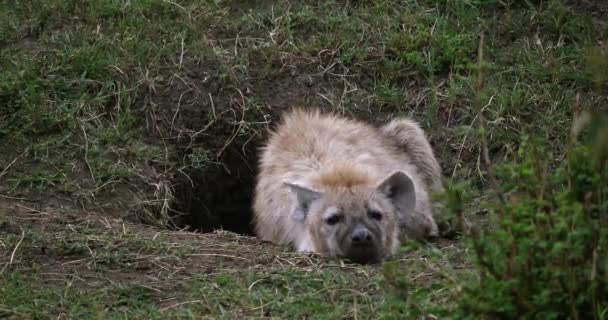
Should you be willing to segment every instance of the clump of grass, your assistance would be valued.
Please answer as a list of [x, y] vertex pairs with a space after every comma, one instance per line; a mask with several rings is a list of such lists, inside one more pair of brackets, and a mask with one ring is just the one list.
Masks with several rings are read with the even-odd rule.
[[550, 160], [554, 155], [543, 147], [544, 141], [524, 138], [514, 161], [497, 167], [497, 176], [502, 182], [499, 192], [505, 195], [505, 200], [484, 204], [491, 212], [492, 229], [484, 231], [477, 230], [469, 232], [469, 242], [473, 251], [479, 278], [473, 283], [467, 286], [460, 306], [463, 314], [487, 315], [511, 318], [542, 318], [603, 319], [608, 311], [608, 273], [607, 264], [608, 225], [605, 218], [608, 213], [608, 168], [605, 154], [600, 157], [593, 157], [600, 145], [576, 143], [569, 148], [565, 161], [555, 169]]
[[384, 273], [390, 291], [403, 302], [396, 304], [413, 316], [448, 315], [464, 319], [507, 318], [542, 319], [604, 319], [608, 314], [608, 152], [606, 145], [608, 134], [608, 114], [583, 112], [574, 123], [571, 142], [567, 147], [563, 160], [556, 162], [556, 152], [547, 148], [546, 140], [535, 135], [523, 134], [514, 160], [488, 167], [488, 175], [494, 175], [498, 187], [490, 193], [497, 195], [480, 203], [480, 208], [488, 213], [487, 226], [472, 225], [465, 213], [471, 195], [466, 183], [447, 183], [444, 195], [446, 212], [459, 224], [473, 265], [473, 272], [452, 277], [445, 267], [440, 272], [447, 281], [432, 284], [442, 286], [442, 290], [450, 290], [454, 304], [440, 305], [428, 302], [428, 297], [433, 294], [433, 289], [417, 286], [397, 264], [386, 263]]
[[[571, 130], [569, 143], [565, 147], [563, 156], [555, 150], [548, 150], [546, 138], [539, 135], [522, 135], [515, 158], [495, 167], [489, 158], [483, 110], [480, 111], [480, 140], [484, 162], [496, 198], [481, 205], [491, 213], [489, 217], [490, 228], [482, 229], [466, 225], [462, 211], [463, 190], [457, 187], [447, 186], [448, 209], [461, 220], [478, 274], [477, 280], [465, 285], [457, 310], [461, 317], [484, 316], [515, 318], [542, 318], [603, 319], [608, 313], [608, 276], [607, 261], [608, 226], [606, 218], [608, 211], [608, 155], [606, 145], [608, 130], [608, 113], [596, 110], [580, 111], [577, 99], [574, 111], [576, 117]], [[478, 104], [482, 95], [483, 45], [480, 45], [476, 90]], [[561, 155], [564, 159], [559, 163], [554, 160]]]

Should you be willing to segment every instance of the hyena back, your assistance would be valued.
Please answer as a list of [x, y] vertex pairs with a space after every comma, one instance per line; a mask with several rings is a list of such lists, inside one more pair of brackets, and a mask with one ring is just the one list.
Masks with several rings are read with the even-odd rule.
[[257, 183], [254, 196], [254, 226], [259, 238], [279, 244], [292, 245], [300, 252], [314, 252], [333, 257], [346, 258], [360, 262], [376, 262], [394, 254], [398, 249], [401, 237], [420, 239], [437, 235], [437, 226], [433, 218], [428, 191], [440, 178], [439, 167], [424, 133], [415, 122], [404, 119], [394, 120], [379, 129], [365, 123], [315, 111], [296, 109], [285, 114], [282, 122], [271, 135], [267, 144], [262, 150]]

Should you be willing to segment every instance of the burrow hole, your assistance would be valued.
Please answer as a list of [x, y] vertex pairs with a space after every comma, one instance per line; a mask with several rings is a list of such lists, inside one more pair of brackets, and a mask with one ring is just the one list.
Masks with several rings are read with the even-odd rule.
[[222, 158], [222, 164], [203, 170], [190, 170], [175, 173], [175, 189], [173, 208], [178, 214], [175, 219], [176, 226], [194, 231], [209, 232], [220, 229], [234, 232], [240, 234], [253, 235], [252, 215], [253, 217], [252, 204], [258, 158], [256, 144], [251, 143], [244, 146], [238, 145], [227, 148]]

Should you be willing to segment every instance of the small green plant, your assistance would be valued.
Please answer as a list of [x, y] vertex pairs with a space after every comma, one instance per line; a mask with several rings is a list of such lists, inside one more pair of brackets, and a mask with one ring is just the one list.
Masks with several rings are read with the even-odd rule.
[[[563, 161], [558, 165], [554, 165], [553, 155], [545, 149], [541, 139], [524, 137], [514, 161], [497, 167], [496, 176], [501, 183], [498, 200], [483, 204], [490, 212], [491, 227], [486, 230], [471, 229], [466, 232], [469, 244], [474, 254], [478, 278], [466, 286], [459, 307], [462, 317], [485, 316], [496, 316], [500, 318], [547, 319], [604, 319], [608, 314], [608, 172], [606, 153], [601, 152], [603, 139], [590, 139], [596, 143], [572, 142]], [[606, 135], [606, 121], [596, 127], [596, 137]], [[451, 204], [448, 208], [457, 210], [462, 207]]]
[[54, 186], [61, 183], [65, 180], [65, 175], [61, 172], [51, 172], [43, 170], [33, 170], [30, 174], [24, 175], [15, 179], [17, 187], [21, 187], [31, 189], [36, 189], [41, 190], [49, 186]]

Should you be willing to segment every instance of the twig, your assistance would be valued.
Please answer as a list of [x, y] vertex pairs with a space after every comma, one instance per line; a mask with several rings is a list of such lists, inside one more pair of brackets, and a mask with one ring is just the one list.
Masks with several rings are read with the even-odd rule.
[[13, 250], [10, 259], [9, 264], [13, 264], [15, 254], [18, 248], [22, 242], [24, 238], [25, 234], [25, 230], [22, 230], [22, 234], [20, 239]]
[[[17, 315], [23, 318], [27, 318], [27, 315], [23, 313], [16, 311], [12, 309], [8, 309], [1, 306], [0, 307], [0, 311], [8, 313], [15, 315]], [[4, 313], [3, 317], [5, 315]]]
[[168, 310], [171, 309], [175, 308], [182, 305], [188, 304], [199, 303], [204, 301], [202, 300], [191, 300], [193, 301], [188, 301], [182, 302], [175, 304], [159, 309], [159, 311], [163, 312]]
[[9, 262], [6, 264], [0, 272], [1, 275], [7, 267], [13, 264], [15, 255], [17, 250], [22, 242], [25, 236], [25, 230], [22, 229], [22, 232], [21, 237], [15, 246], [11, 254]]
[[182, 36], [181, 39], [181, 52], [179, 62], [179, 69], [182, 69], [184, 53], [184, 40], [185, 36]]
[[[486, 108], [490, 106], [492, 103], [496, 95], [492, 95], [494, 96], [491, 96], [487, 104], [483, 107], [480, 110], [475, 116], [472, 120], [470, 125], [468, 126], [472, 129], [475, 123], [478, 119], [481, 119], [482, 115]], [[458, 162], [460, 161], [463, 149], [464, 149], [466, 142], [469, 136], [470, 131], [467, 131], [461, 143], [457, 157]], [[453, 179], [456, 173], [457, 167], [458, 169], [459, 164], [457, 163], [454, 168], [452, 174], [452, 179]]]
[[209, 98], [212, 111], [213, 116], [213, 120], [216, 121], [217, 119], [217, 117], [214, 102], [213, 98], [211, 94], [212, 93], [208, 93]]
[[5, 175], [9, 168], [24, 154], [30, 149], [28, 148], [24, 151], [12, 160], [0, 173], [0, 178]]
[[15, 197], [9, 196], [1, 194], [0, 193], [0, 197], [13, 200], [17, 200], [29, 202], [36, 202], [36, 200], [28, 199], [29, 198]]
[[245, 98], [242, 92], [242, 91], [235, 87], [230, 87], [234, 89], [240, 94], [242, 102], [241, 107], [242, 114], [241, 115], [241, 119], [238, 123], [238, 126], [231, 136], [225, 143], [217, 154], [215, 159], [220, 159], [221, 156], [226, 149], [238, 135], [240, 132], [242, 128], [245, 123]]
[[23, 208], [21, 209], [30, 210], [28, 211], [32, 212], [45, 215], [49, 215], [53, 216], [50, 213], [34, 209], [34, 208], [29, 207], [17, 204], [16, 207]]
[[82, 125], [81, 123], [81, 128], [83, 132], [85, 141], [85, 153], [84, 157], [85, 163], [86, 163], [90, 173], [94, 185], [96, 185], [96, 181], [92, 168], [88, 159], [88, 151], [89, 147], [88, 138], [86, 132], [86, 131]]
[[[484, 163], [491, 183], [497, 197], [503, 207], [505, 206], [506, 202], [502, 193], [499, 192], [498, 184], [489, 155], [489, 151], [485, 127], [485, 118], [483, 114], [483, 108], [481, 108], [479, 114], [479, 127], [481, 130], [481, 144]], [[476, 98], [479, 106], [480, 104], [481, 106], [480, 95], [483, 85], [483, 74], [482, 70], [483, 66], [483, 54], [484, 36], [481, 32], [478, 56], [478, 66], [476, 84], [475, 91], [476, 89]]]
[[251, 260], [242, 257], [229, 255], [222, 254], [206, 253], [200, 253], [198, 254], [189, 254], [188, 256], [194, 257], [199, 256], [212, 256], [223, 257], [232, 259], [236, 259], [246, 261], [250, 262], [249, 261]]

